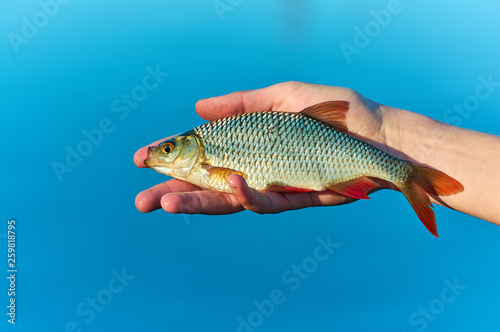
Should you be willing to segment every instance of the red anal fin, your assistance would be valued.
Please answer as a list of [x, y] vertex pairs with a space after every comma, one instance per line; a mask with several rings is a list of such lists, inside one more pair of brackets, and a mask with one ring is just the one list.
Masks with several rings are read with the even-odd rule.
[[332, 128], [345, 133], [349, 133], [348, 132], [346, 121], [346, 114], [349, 108], [349, 102], [345, 101], [327, 101], [306, 108], [299, 113], [309, 117], [327, 124], [332, 127]]
[[314, 191], [314, 190], [303, 188], [299, 188], [288, 186], [274, 184], [267, 186], [265, 190], [267, 190], [279, 192], [290, 192], [295, 193], [310, 192]]
[[367, 192], [371, 189], [378, 186], [378, 184], [372, 180], [366, 177], [363, 177], [340, 183], [339, 183], [329, 187], [328, 189], [336, 192], [345, 196], [346, 196], [358, 199], [369, 199]]

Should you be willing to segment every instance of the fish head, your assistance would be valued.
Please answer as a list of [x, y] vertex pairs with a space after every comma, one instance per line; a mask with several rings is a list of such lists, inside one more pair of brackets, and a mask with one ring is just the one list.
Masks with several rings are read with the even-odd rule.
[[151, 168], [160, 173], [180, 179], [185, 179], [194, 166], [198, 161], [201, 154], [201, 146], [197, 138], [189, 132], [188, 133], [179, 135], [175, 137], [167, 139], [155, 146], [149, 146], [147, 154], [147, 158], [144, 162], [147, 167]]

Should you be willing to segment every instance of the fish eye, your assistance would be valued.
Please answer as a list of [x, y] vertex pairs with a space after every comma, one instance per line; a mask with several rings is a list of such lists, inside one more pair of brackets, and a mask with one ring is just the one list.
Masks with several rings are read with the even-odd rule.
[[167, 154], [173, 151], [175, 147], [175, 145], [173, 141], [167, 141], [163, 143], [162, 143], [160, 147], [160, 149], [163, 153]]

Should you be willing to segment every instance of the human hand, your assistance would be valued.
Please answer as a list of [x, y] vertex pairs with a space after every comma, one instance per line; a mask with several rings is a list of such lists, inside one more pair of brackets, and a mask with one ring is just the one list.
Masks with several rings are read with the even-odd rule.
[[[201, 117], [209, 121], [237, 114], [265, 111], [298, 112], [307, 107], [321, 102], [335, 100], [346, 100], [351, 104], [346, 119], [349, 132], [356, 136], [385, 151], [397, 155], [387, 144], [385, 120], [391, 109], [367, 99], [352, 89], [295, 82], [287, 82], [256, 90], [235, 92], [227, 95], [201, 100], [196, 104], [196, 110]], [[136, 198], [136, 208], [142, 212], [149, 212], [161, 208], [170, 213], [230, 214], [246, 209], [259, 213], [274, 213], [307, 207], [345, 204], [356, 200], [331, 191], [298, 193], [290, 193], [267, 191], [258, 191], [248, 187], [244, 179], [237, 175], [230, 175], [227, 180], [234, 194], [229, 194], [211, 190], [206, 190], [178, 179], [169, 180], [139, 193]], [[138, 167], [145, 168], [144, 160], [147, 156], [147, 147], [159, 143], [162, 139], [138, 150], [134, 156], [134, 162]], [[388, 183], [380, 182], [380, 186], [371, 191], [389, 187]]]

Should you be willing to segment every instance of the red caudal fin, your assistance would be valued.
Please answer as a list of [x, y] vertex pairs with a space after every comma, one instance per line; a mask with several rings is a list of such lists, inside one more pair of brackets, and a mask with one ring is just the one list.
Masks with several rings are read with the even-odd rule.
[[465, 189], [460, 182], [440, 171], [424, 166], [413, 164], [413, 171], [409, 181], [402, 185], [400, 189], [412, 206], [417, 215], [424, 225], [434, 236], [438, 237], [437, 227], [434, 212], [431, 208], [432, 204], [430, 200], [429, 194], [436, 195], [447, 196], [461, 192]]
[[421, 186], [414, 182], [410, 182], [400, 189], [405, 196], [413, 208], [417, 215], [424, 225], [434, 236], [439, 237], [436, 224], [434, 211], [430, 208], [433, 206], [427, 193]]
[[455, 194], [462, 192], [464, 188], [462, 184], [453, 178], [440, 171], [424, 166], [413, 164], [414, 172], [412, 180], [419, 184], [423, 188], [429, 193], [432, 194], [442, 196], [447, 196]]

